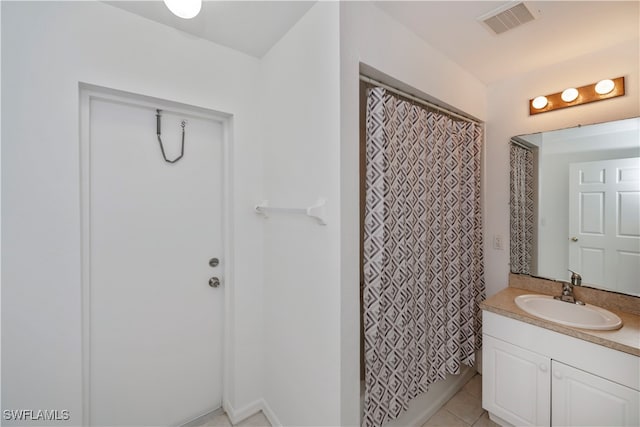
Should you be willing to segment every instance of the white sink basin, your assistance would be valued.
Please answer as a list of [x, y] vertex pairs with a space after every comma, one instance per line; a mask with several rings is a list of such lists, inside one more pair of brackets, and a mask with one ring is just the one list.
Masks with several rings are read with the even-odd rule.
[[543, 319], [564, 325], [577, 328], [596, 330], [612, 330], [619, 329], [622, 325], [622, 320], [616, 315], [607, 310], [589, 304], [583, 305], [574, 304], [561, 301], [555, 299], [551, 296], [543, 295], [532, 295], [528, 294], [519, 296], [515, 298], [515, 302], [520, 308], [528, 313]]

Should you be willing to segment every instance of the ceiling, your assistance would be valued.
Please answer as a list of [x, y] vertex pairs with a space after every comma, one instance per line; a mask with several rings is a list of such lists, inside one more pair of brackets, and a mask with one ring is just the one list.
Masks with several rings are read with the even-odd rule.
[[[537, 15], [537, 19], [498, 35], [489, 31], [477, 18], [507, 3], [518, 3], [510, 1], [376, 1], [375, 5], [411, 30], [433, 47], [443, 53], [487, 85], [519, 74], [640, 38], [640, 1], [525, 1], [526, 5]], [[201, 13], [193, 20], [183, 20], [172, 15], [161, 1], [106, 1], [115, 6], [259, 58], [264, 55], [313, 5], [314, 1], [205, 1]]]
[[486, 84], [596, 51], [631, 40], [637, 40], [640, 35], [640, 1], [525, 1], [525, 5], [537, 15], [537, 19], [496, 36], [475, 19], [509, 2], [505, 1], [419, 1], [413, 2], [389, 1], [376, 3], [379, 7], [405, 25], [435, 48], [443, 53]]
[[313, 1], [204, 1], [201, 11], [194, 19], [184, 19], [174, 16], [160, 0], [152, 1], [129, 1], [117, 0], [104, 2], [154, 21], [170, 26], [196, 36], [239, 51], [255, 57], [260, 58], [288, 32], [291, 27], [314, 5]]

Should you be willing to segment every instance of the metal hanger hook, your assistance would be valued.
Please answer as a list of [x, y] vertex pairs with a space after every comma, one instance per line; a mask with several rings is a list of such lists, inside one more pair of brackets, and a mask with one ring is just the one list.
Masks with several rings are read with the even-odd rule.
[[162, 110], [157, 109], [156, 120], [156, 127], [157, 137], [164, 160], [169, 163], [174, 163], [181, 159], [184, 155], [185, 132], [186, 120], [181, 121], [182, 132], [181, 145], [181, 152], [179, 156], [172, 160], [169, 160], [166, 156], [163, 144], [161, 137], [161, 114]]

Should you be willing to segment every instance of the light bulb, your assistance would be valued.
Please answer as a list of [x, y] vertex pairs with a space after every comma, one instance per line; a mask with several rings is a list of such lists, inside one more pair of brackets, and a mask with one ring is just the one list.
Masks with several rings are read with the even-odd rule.
[[561, 95], [562, 100], [566, 102], [571, 102], [575, 100], [578, 96], [578, 90], [574, 88], [568, 88], [563, 91]]
[[602, 95], [606, 94], [610, 92], [614, 89], [615, 85], [613, 81], [608, 79], [606, 79], [598, 82], [595, 86], [595, 90], [598, 94]]
[[196, 16], [200, 12], [202, 5], [202, 0], [164, 0], [165, 4], [170, 11], [177, 16], [184, 19], [190, 19]]
[[540, 109], [544, 108], [547, 104], [548, 102], [546, 97], [544, 96], [537, 96], [532, 102], [533, 107], [536, 109]]

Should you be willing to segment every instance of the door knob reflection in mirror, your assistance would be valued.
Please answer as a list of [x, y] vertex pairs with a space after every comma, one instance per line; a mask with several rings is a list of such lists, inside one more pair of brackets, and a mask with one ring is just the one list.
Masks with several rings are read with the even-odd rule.
[[215, 288], [219, 287], [220, 285], [220, 279], [217, 277], [213, 277], [209, 279], [209, 286]]

